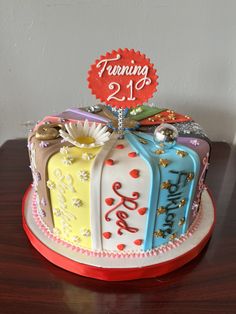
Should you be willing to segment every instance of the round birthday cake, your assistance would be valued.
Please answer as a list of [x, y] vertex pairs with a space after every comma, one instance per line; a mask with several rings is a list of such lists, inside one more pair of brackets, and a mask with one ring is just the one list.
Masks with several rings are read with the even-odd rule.
[[190, 117], [165, 108], [159, 108], [153, 104], [122, 108], [122, 116], [119, 109], [100, 104], [95, 106], [69, 109], [57, 115], [49, 115], [36, 125], [28, 138], [28, 145], [33, 182], [24, 201], [24, 227], [33, 245], [48, 259], [59, 266], [82, 275], [108, 280], [124, 280], [161, 275], [182, 265], [197, 255], [209, 238], [214, 221], [214, 215], [210, 209], [210, 215], [207, 208], [212, 206], [204, 182], [209, 160], [210, 148], [209, 139], [201, 127]]

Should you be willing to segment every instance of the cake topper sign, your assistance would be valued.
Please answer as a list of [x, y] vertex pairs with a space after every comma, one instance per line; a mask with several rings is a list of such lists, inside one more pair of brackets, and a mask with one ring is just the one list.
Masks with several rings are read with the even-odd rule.
[[145, 55], [137, 51], [125, 49], [118, 49], [117, 51], [113, 50], [112, 52], [100, 57], [91, 67], [88, 73], [88, 85], [94, 95], [103, 102], [118, 109], [132, 108], [142, 104], [152, 97], [153, 94], [156, 90], [157, 84], [157, 78], [156, 71], [150, 61]]

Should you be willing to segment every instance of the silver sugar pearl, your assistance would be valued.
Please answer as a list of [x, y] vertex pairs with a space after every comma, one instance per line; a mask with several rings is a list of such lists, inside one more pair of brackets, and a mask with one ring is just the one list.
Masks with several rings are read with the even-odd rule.
[[154, 137], [155, 144], [159, 147], [165, 149], [169, 149], [173, 147], [176, 143], [177, 138], [178, 136], [178, 132], [176, 128], [173, 125], [169, 124], [161, 124], [155, 129], [153, 137]]
[[102, 110], [100, 105], [94, 105], [87, 108], [87, 110], [88, 112], [93, 113], [97, 113], [101, 111]]

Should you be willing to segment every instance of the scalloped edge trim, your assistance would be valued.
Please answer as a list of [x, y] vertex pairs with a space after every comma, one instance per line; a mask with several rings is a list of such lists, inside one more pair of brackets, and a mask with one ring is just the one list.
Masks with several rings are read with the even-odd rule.
[[[111, 52], [107, 52], [104, 54], [100, 55], [100, 57], [95, 60], [93, 64], [91, 64], [90, 68], [89, 68], [87, 77], [88, 87], [90, 90], [92, 95], [94, 95], [97, 100], [99, 100], [107, 105], [117, 109], [121, 108], [124, 109], [126, 108], [133, 109], [144, 104], [148, 102], [158, 90], [157, 87], [159, 84], [159, 80], [158, 82], [159, 77], [157, 73], [157, 71], [154, 67], [154, 63], [151, 63], [151, 60], [145, 54], [140, 52], [139, 50], [124, 48], [118, 48], [117, 50], [113, 49]], [[93, 68], [103, 59], [101, 58], [106, 58], [110, 57], [113, 53], [122, 53], [124, 52], [128, 52], [138, 54], [140, 55], [140, 57], [146, 60], [150, 63], [150, 67], [151, 67], [156, 77], [156, 79], [153, 84], [155, 88], [154, 88], [153, 92], [144, 102], [136, 104], [129, 104], [131, 105], [127, 107], [125, 106], [121, 106], [119, 107], [107, 102], [103, 97], [97, 96], [97, 95], [94, 91], [91, 86], [90, 79]]]

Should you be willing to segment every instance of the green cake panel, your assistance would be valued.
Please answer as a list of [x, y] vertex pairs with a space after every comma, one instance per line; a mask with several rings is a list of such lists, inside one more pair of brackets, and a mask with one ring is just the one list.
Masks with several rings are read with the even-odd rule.
[[[151, 107], [147, 105], [143, 105], [143, 106], [133, 109], [131, 109], [128, 113], [127, 117], [129, 117], [133, 119], [134, 120], [139, 121], [145, 119], [161, 112], [167, 110], [164, 108]], [[139, 108], [143, 109], [142, 110], [141, 112], [136, 112], [136, 114], [134, 115], [130, 113], [134, 111], [135, 111]]]

